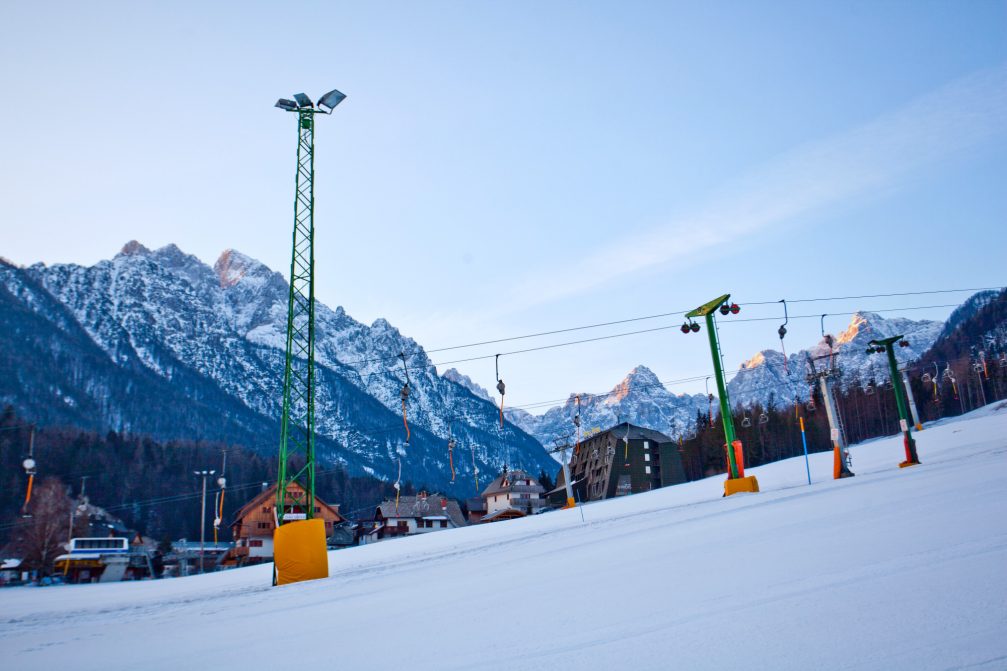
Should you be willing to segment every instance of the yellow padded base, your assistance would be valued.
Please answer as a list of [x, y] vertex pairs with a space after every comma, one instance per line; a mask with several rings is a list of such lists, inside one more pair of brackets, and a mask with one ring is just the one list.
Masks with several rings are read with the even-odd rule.
[[325, 525], [323, 519], [312, 519], [285, 523], [274, 531], [274, 563], [276, 571], [276, 585], [282, 585], [302, 581], [328, 577], [328, 563], [326, 542]]
[[725, 481], [724, 486], [724, 496], [729, 496], [736, 493], [743, 492], [759, 492], [759, 486], [755, 476], [748, 476], [741, 478], [730, 478]]

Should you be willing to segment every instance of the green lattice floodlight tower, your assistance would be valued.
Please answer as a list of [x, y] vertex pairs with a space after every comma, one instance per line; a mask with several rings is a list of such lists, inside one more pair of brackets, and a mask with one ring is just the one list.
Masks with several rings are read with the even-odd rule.
[[719, 397], [721, 416], [725, 434], [725, 446], [728, 464], [728, 478], [725, 484], [725, 496], [742, 491], [755, 492], [759, 491], [755, 476], [745, 477], [742, 441], [737, 439], [730, 410], [730, 403], [722, 365], [722, 357], [715, 322], [715, 315], [718, 310], [723, 315], [740, 313], [738, 304], [728, 303], [731, 294], [725, 294], [699, 307], [685, 315], [688, 320], [682, 327], [683, 333], [698, 332], [701, 327], [691, 319], [704, 316], [709, 339]]
[[900, 468], [919, 464], [915, 440], [912, 436], [910, 425], [911, 421], [907, 411], [907, 403], [902, 386], [899, 383], [899, 375], [898, 366], [894, 352], [895, 342], [903, 347], [908, 346], [908, 342], [904, 339], [904, 335], [898, 335], [883, 339], [871, 340], [868, 344], [867, 354], [872, 354], [885, 352], [887, 357], [900, 420], [900, 427], [903, 434], [906, 460], [899, 464]]
[[[274, 106], [297, 115], [298, 138], [291, 268], [290, 275], [277, 489], [277, 527], [289, 520], [313, 519], [315, 506], [315, 383], [314, 358], [315, 326], [313, 222], [314, 198], [314, 124], [316, 114], [329, 114], [346, 96], [335, 89], [321, 96], [316, 107], [304, 93], [294, 94], [295, 101], [280, 99]], [[288, 489], [294, 484], [298, 485], [288, 495]]]

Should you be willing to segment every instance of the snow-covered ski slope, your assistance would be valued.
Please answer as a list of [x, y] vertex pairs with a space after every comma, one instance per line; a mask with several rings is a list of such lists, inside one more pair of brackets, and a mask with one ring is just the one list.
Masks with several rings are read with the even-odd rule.
[[922, 466], [899, 470], [903, 449], [897, 436], [853, 447], [855, 479], [832, 481], [830, 453], [811, 456], [813, 485], [807, 487], [803, 457], [755, 469], [764, 492], [721, 499], [722, 477], [522, 520], [443, 532], [330, 553], [330, 579], [278, 588], [269, 587], [271, 566], [264, 566], [189, 578], [139, 583], [0, 590], [0, 666], [4, 669], [246, 669], [250, 668], [427, 669], [897, 669], [1007, 669], [1007, 403], [928, 428], [917, 436]]

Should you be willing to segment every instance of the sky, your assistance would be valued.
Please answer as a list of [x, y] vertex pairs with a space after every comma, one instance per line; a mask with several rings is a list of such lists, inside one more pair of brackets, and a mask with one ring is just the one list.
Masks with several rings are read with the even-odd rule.
[[[1002, 254], [1007, 238], [1007, 2], [514, 2], [258, 3], [6, 3], [0, 11], [0, 232], [0, 255], [16, 263], [96, 263], [135, 238], [152, 249], [171, 243], [211, 264], [226, 249], [237, 249], [282, 272], [289, 268], [296, 130], [293, 116], [271, 107], [277, 98], [338, 88], [349, 96], [316, 130], [316, 278], [319, 300], [368, 324], [381, 316], [428, 349], [690, 309], [727, 292], [744, 307], [744, 316], [783, 317], [774, 301], [1007, 285]], [[498, 353], [509, 404], [519, 405], [608, 390], [640, 363], [667, 381], [710, 373], [708, 341], [671, 329], [521, 354], [513, 350], [681, 323], [672, 317], [433, 354], [436, 363]], [[788, 352], [818, 341], [820, 313], [833, 333], [845, 327], [852, 311], [956, 304], [964, 293], [791, 304], [787, 343]], [[780, 344], [773, 321], [730, 324], [726, 318], [720, 330], [727, 368]], [[456, 364], [488, 389], [495, 384], [493, 358]], [[892, 312], [914, 319], [947, 317], [948, 307]], [[692, 382], [668, 387], [677, 393], [703, 391]]]

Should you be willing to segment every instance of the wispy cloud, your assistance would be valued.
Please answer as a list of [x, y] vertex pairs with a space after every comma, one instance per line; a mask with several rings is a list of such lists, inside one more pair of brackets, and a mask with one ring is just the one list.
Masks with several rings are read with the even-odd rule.
[[577, 295], [633, 274], [689, 258], [698, 253], [784, 224], [800, 215], [891, 186], [920, 168], [951, 157], [1007, 130], [1007, 65], [973, 74], [934, 91], [897, 110], [847, 132], [794, 149], [722, 190], [716, 198], [691, 212], [641, 234], [612, 242], [575, 262], [526, 276], [494, 313], [499, 316]]

